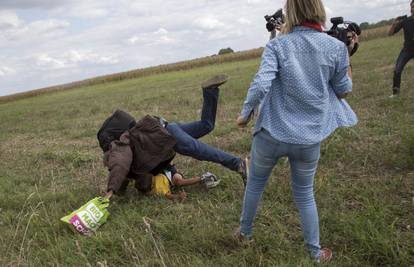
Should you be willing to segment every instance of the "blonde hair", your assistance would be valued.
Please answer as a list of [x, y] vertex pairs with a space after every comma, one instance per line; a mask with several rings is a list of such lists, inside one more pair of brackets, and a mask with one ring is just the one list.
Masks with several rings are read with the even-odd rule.
[[292, 31], [294, 27], [300, 25], [302, 22], [307, 21], [322, 24], [320, 25], [325, 26], [326, 18], [326, 14], [325, 9], [321, 0], [287, 0], [285, 6], [286, 22], [282, 30], [283, 33], [287, 33]]

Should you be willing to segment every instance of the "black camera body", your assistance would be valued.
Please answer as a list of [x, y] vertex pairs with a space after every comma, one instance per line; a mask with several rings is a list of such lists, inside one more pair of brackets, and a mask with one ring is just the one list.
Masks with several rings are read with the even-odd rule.
[[409, 16], [405, 15], [402, 15], [404, 16], [400, 16], [396, 18], [397, 22], [399, 20], [403, 20], [407, 18]]
[[[344, 21], [342, 17], [335, 17], [330, 20], [333, 25], [332, 26], [326, 33], [331, 36], [343, 42], [347, 47], [350, 43], [350, 41], [348, 37], [348, 33], [353, 32], [355, 32], [358, 36], [361, 34], [361, 30], [359, 26], [359, 25], [354, 22], [346, 21]], [[357, 50], [359, 45], [356, 43], [353, 49], [349, 55], [353, 55]], [[343, 24], [343, 27], [338, 25]]]
[[[343, 42], [347, 46], [351, 43], [348, 35], [348, 33], [353, 32], [359, 36], [361, 33], [361, 29], [357, 23], [343, 20], [343, 17], [335, 17], [330, 20], [333, 25], [328, 31], [325, 31], [327, 34]], [[282, 9], [278, 9], [273, 15], [265, 15], [264, 17], [266, 21], [266, 27], [269, 32], [274, 31], [277, 25], [281, 25], [285, 22], [285, 18]], [[350, 53], [352, 56], [357, 50], [360, 44], [356, 43], [353, 49]], [[404, 19], [404, 15], [396, 19]]]
[[265, 15], [264, 17], [267, 23], [266, 24], [266, 29], [270, 32], [274, 31], [277, 25], [279, 24], [279, 25], [284, 23], [284, 17], [282, 9], [278, 9], [273, 15]]
[[[331, 18], [332, 28], [325, 32], [329, 35], [343, 42], [348, 46], [350, 42], [348, 39], [348, 32], [354, 32], [358, 35], [362, 34], [361, 33], [361, 28], [356, 24], [357, 23], [344, 21], [342, 17], [333, 17], [335, 18]], [[338, 25], [342, 24], [345, 26], [340, 26]]]

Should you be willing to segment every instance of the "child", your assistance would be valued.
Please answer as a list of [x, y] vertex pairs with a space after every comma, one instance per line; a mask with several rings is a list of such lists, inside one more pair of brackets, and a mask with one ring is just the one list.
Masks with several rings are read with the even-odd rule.
[[177, 200], [181, 201], [185, 199], [187, 195], [184, 191], [180, 191], [177, 193], [172, 193], [171, 189], [177, 186], [184, 186], [198, 184], [202, 184], [208, 189], [209, 189], [218, 185], [220, 181], [215, 175], [209, 172], [206, 173], [201, 176], [202, 177], [196, 176], [192, 178], [185, 179], [181, 173], [177, 172], [176, 166], [171, 164], [158, 174], [153, 176], [152, 190], [148, 194], [165, 196], [167, 198], [171, 200]]

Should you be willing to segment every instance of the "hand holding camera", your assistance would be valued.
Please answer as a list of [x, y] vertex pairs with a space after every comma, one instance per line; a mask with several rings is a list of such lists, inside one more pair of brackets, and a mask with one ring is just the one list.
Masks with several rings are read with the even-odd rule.
[[[345, 43], [348, 48], [349, 55], [352, 56], [357, 50], [359, 46], [358, 37], [361, 33], [361, 29], [357, 23], [348, 21], [344, 21], [342, 17], [335, 17], [330, 19], [333, 25], [326, 33], [331, 36]], [[344, 26], [338, 26], [342, 24]]]
[[[330, 20], [333, 25], [328, 31], [325, 31], [327, 34], [345, 43], [348, 48], [349, 54], [351, 56], [356, 52], [359, 46], [358, 37], [361, 33], [361, 29], [357, 23], [349, 21], [344, 21], [342, 17], [335, 17]], [[266, 21], [266, 27], [269, 32], [272, 32], [276, 30], [280, 30], [282, 25], [285, 21], [285, 17], [281, 8], [272, 15], [265, 15], [264, 17]], [[398, 18], [405, 18], [402, 16]]]
[[[358, 35], [355, 32], [351, 31], [353, 32], [348, 32], [347, 36], [349, 44], [348, 47], [347, 45], [349, 55], [351, 55], [355, 53], [356, 49], [355, 47], [359, 45]], [[355, 49], [355, 51], [353, 50]]]
[[395, 19], [395, 21], [397, 21], [398, 22], [407, 18], [407, 15], [402, 15], [404, 16], [400, 16]]
[[278, 9], [273, 15], [265, 15], [264, 17], [267, 23], [266, 24], [266, 28], [268, 31], [269, 32], [276, 30], [280, 31], [282, 26], [284, 22], [284, 17], [282, 9]]

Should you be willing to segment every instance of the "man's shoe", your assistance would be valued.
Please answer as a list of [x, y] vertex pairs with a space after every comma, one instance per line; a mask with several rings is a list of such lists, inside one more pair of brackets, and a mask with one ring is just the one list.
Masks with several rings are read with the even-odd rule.
[[205, 172], [201, 177], [201, 183], [206, 189], [210, 189], [217, 186], [220, 183], [220, 179], [215, 175], [209, 172]]
[[388, 96], [391, 98], [394, 98], [399, 96], [400, 90], [399, 88], [395, 87], [394, 87], [392, 91], [393, 91], [392, 95]]
[[226, 82], [227, 82], [228, 78], [229, 78], [228, 76], [224, 74], [220, 74], [212, 77], [206, 80], [201, 83], [201, 87], [204, 89], [209, 89], [218, 88], [218, 87]]
[[249, 175], [249, 160], [246, 156], [246, 158], [241, 160], [240, 163], [239, 168], [239, 172], [242, 178], [244, 186], [246, 186], [248, 177]]

